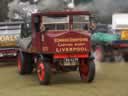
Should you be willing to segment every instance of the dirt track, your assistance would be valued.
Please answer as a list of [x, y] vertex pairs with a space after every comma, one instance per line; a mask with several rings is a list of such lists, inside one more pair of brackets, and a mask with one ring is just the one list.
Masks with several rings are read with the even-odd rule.
[[90, 84], [85, 83], [80, 80], [79, 75], [77, 72], [68, 73], [60, 74], [54, 76], [52, 82], [52, 84], [48, 86], [40, 86], [37, 79], [36, 74], [34, 73], [30, 75], [20, 76], [17, 72], [17, 68], [15, 65], [11, 66], [8, 66], [0, 67], [0, 77], [1, 75], [0, 82], [0, 96], [128, 96], [128, 64], [123, 64], [125, 63], [119, 64], [113, 63], [115, 64], [100, 64], [98, 70], [96, 74], [96, 77], [94, 82]]

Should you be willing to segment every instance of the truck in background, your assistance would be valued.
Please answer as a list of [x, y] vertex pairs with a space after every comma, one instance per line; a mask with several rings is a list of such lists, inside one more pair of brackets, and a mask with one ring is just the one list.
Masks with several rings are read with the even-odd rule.
[[22, 22], [20, 21], [8, 21], [4, 22], [0, 22], [0, 61], [11, 60], [16, 60], [16, 56], [17, 54], [16, 52], [17, 46], [16, 42], [18, 37], [19, 37], [21, 29], [21, 26]]
[[118, 55], [121, 55], [123, 57], [124, 61], [128, 61], [128, 13], [116, 13], [112, 15], [112, 31], [113, 29], [115, 34], [119, 34], [120, 38], [119, 40], [116, 40], [112, 42], [112, 47], [117, 50], [119, 50], [114, 52]]

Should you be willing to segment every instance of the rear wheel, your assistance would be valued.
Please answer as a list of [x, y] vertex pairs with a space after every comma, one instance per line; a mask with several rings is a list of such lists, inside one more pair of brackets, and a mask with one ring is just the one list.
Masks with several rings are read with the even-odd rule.
[[89, 61], [85, 59], [80, 59], [79, 69], [80, 73], [80, 75], [81, 79], [87, 82], [92, 82], [94, 80], [95, 74], [95, 65], [93, 61]]
[[18, 68], [18, 72], [23, 75], [24, 74], [28, 74], [32, 73], [33, 69], [33, 67], [32, 62], [33, 64], [32, 56], [30, 54], [23, 52], [19, 52], [17, 58]]
[[37, 69], [37, 73], [39, 81], [41, 85], [48, 85], [50, 83], [51, 75], [51, 70], [49, 62], [44, 61], [40, 59], [38, 60]]

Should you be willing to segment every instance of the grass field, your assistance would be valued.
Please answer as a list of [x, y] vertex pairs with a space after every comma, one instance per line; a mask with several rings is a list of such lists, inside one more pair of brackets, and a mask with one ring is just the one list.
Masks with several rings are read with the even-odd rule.
[[58, 74], [53, 76], [52, 84], [48, 86], [40, 86], [37, 79], [36, 74], [36, 73], [29, 75], [22, 76], [17, 73], [17, 68], [15, 65], [11, 66], [4, 66], [0, 67], [0, 96], [128, 96], [128, 64], [120, 63], [122, 64], [115, 63], [111, 63], [109, 64], [105, 63], [103, 64], [98, 64], [99, 67], [97, 69], [96, 76], [94, 82], [89, 84], [81, 81], [78, 73], [77, 72], [65, 73]]

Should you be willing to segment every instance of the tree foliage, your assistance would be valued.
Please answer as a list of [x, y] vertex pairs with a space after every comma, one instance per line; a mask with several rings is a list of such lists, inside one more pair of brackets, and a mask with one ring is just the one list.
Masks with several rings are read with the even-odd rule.
[[8, 17], [8, 3], [13, 0], [0, 0], [0, 21], [3, 21], [7, 19]]
[[77, 5], [81, 3], [81, 4], [84, 3], [88, 3], [94, 1], [92, 0], [74, 0], [75, 5]]

